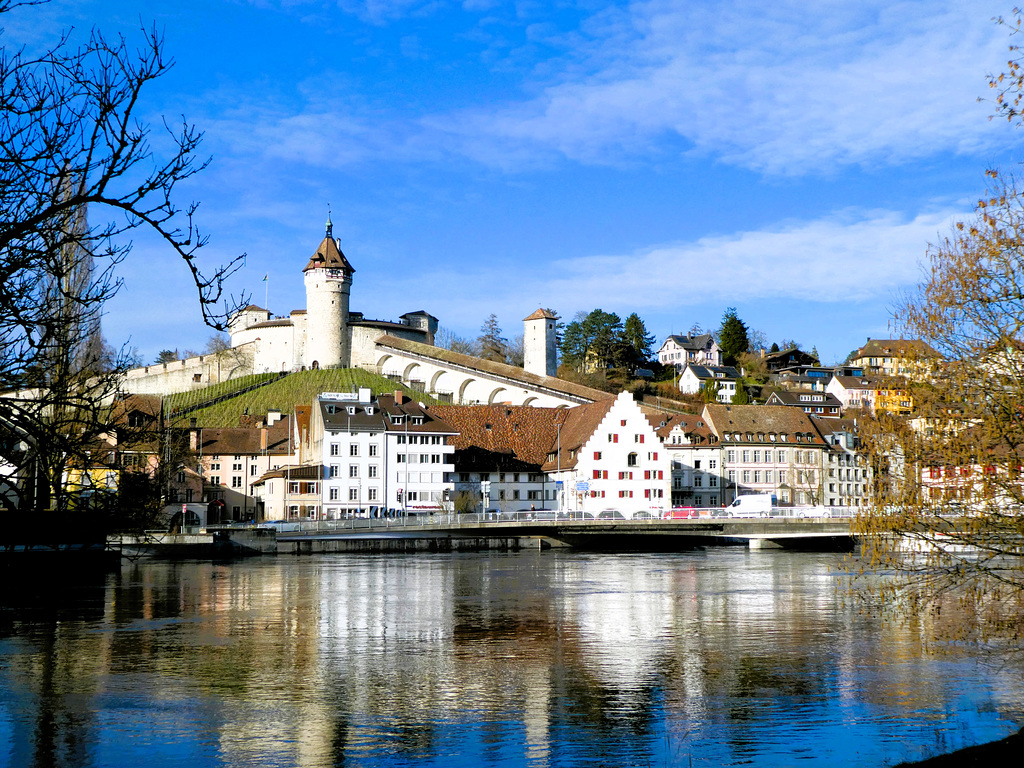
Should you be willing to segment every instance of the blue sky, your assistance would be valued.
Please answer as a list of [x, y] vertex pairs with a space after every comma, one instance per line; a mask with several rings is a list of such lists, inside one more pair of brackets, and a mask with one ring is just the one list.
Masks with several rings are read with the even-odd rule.
[[[181, 191], [201, 203], [199, 221], [212, 238], [205, 257], [211, 264], [244, 252], [248, 260], [229, 288], [264, 304], [264, 274], [269, 273], [269, 308], [278, 315], [305, 306], [301, 270], [322, 236], [328, 205], [343, 249], [356, 270], [351, 306], [371, 318], [394, 319], [406, 311], [426, 309], [457, 334], [472, 338], [492, 311], [509, 337], [522, 332], [521, 319], [539, 307], [554, 307], [564, 318], [598, 307], [624, 316], [636, 311], [658, 338], [699, 325], [714, 330], [727, 306], [771, 341], [794, 339], [832, 363], [869, 337], [887, 337], [893, 299], [916, 283], [928, 244], [940, 239], [983, 191], [985, 168], [1014, 169], [1024, 133], [993, 119], [986, 74], [1004, 70], [1011, 39], [992, 19], [1013, 7], [992, 2], [785, 2], [524, 2], [421, 0], [179, 0], [142, 3], [58, 0], [44, 7], [18, 9], [5, 17], [5, 45], [41, 46], [67, 26], [135, 36], [140, 19], [163, 30], [175, 68], [147, 94], [139, 113], [152, 122], [184, 116], [203, 130], [211, 166]], [[111, 342], [131, 341], [149, 361], [163, 348], [201, 349], [207, 338], [186, 271], [156, 244], [142, 235], [124, 268], [125, 286], [104, 321]]]

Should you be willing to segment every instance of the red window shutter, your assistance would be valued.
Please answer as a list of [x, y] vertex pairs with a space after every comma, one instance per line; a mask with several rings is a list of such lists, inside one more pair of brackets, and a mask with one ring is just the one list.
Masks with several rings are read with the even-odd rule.
[[608, 471], [606, 470], [605, 469], [602, 473], [603, 480], [604, 479], [608, 479]]
[[594, 470], [593, 471], [593, 479], [600, 479], [600, 475], [601, 471], [596, 469]]
[[653, 455], [653, 460], [656, 461], [658, 460], [658, 452], [654, 452]]
[[649, 499], [650, 497], [651, 493], [650, 489], [645, 489], [645, 498]]
[[651, 479], [651, 474], [650, 470], [645, 470], [644, 475], [644, 479], [647, 480]]

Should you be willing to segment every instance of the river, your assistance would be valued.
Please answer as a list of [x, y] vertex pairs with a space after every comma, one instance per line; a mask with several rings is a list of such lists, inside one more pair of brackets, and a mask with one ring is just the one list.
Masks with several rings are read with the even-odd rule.
[[225, 563], [136, 561], [107, 577], [71, 579], [57, 591], [40, 593], [8, 580], [0, 607], [0, 765], [18, 767], [235, 766], [884, 766], [1002, 737], [1024, 725], [1024, 677], [1015, 662], [970, 651], [930, 653], [922, 647], [929, 621], [896, 627], [865, 613], [845, 594], [841, 555], [724, 548], [664, 555], [550, 552], [390, 556], [284, 556]]

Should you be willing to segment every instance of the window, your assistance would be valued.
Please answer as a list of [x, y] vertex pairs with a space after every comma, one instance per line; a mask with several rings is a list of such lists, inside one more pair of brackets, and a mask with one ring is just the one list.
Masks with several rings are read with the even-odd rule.
[[756, 483], [760, 483], [761, 481], [761, 471], [759, 470], [755, 470], [753, 474], [753, 482]]
[[717, 468], [717, 460], [711, 459], [708, 463], [709, 469], [713, 470]]
[[638, 457], [636, 453], [630, 453], [627, 458], [627, 466], [634, 467], [638, 466]]
[[499, 500], [505, 500], [505, 490], [500, 488], [499, 493]]
[[349, 501], [358, 501], [358, 488], [349, 488], [348, 497]]
[[396, 443], [399, 444], [406, 444], [406, 435], [402, 434], [403, 435], [397, 435], [397, 438]]
[[291, 494], [297, 494], [299, 491], [299, 482], [290, 482], [289, 485], [288, 492]]
[[520, 498], [520, 492], [518, 489], [514, 489], [513, 492], [513, 500], [519, 500]]
[[787, 481], [787, 474], [785, 470], [780, 470], [778, 474], [778, 480], [779, 484], [785, 484]]
[[212, 485], [220, 485], [220, 477], [215, 475], [210, 477], [210, 481]]
[[359, 447], [358, 443], [350, 443], [350, 451], [349, 455], [353, 457], [359, 456]]
[[750, 452], [749, 450], [745, 450], [743, 451], [742, 452], [742, 461], [745, 463], [750, 461]]
[[368, 488], [368, 501], [376, 501], [378, 498], [378, 489], [374, 487]]
[[468, 473], [459, 473], [459, 481], [465, 483], [465, 482], [469, 482], [470, 478], [470, 474]]
[[767, 483], [771, 483], [772, 481], [772, 471], [770, 470], [766, 470], [765, 473], [765, 482]]
[[441, 455], [439, 454], [431, 454], [431, 463], [434, 464], [441, 463]]
[[[718, 476], [712, 475], [709, 479], [709, 486], [712, 487], [717, 487]], [[659, 479], [661, 479], [660, 476], [660, 472], [659, 475]]]
[[340, 445], [337, 443], [330, 443], [330, 456], [338, 456], [340, 453]]
[[755, 463], [759, 463], [760, 461], [760, 454], [761, 454], [760, 450], [754, 450], [753, 453], [753, 462]]
[[777, 451], [777, 463], [787, 463], [787, 452], [783, 450]]
[[406, 461], [406, 455], [404, 454], [397, 454], [396, 457], [396, 463], [405, 463]]
[[609, 435], [608, 433], [608, 442], [613, 443], [618, 443], [618, 434], [614, 434], [610, 433]]
[[742, 482], [745, 483], [749, 483], [750, 481], [750, 471], [748, 470], [743, 470], [742, 473]]
[[369, 456], [372, 457], [376, 457], [378, 454], [378, 445], [374, 443], [368, 446]]
[[338, 500], [339, 496], [339, 489], [335, 487], [331, 487], [329, 490], [329, 500], [334, 501]]
[[694, 461], [693, 465], [694, 469], [700, 469], [701, 467], [701, 460], [698, 459]]
[[735, 456], [736, 454], [735, 450], [726, 450], [726, 461], [733, 464], [736, 460]]
[[359, 465], [350, 465], [349, 470], [349, 478], [355, 478], [359, 477]]
[[601, 479], [601, 472], [603, 471], [595, 469], [594, 471], [593, 469], [592, 479]]
[[627, 421], [624, 419], [620, 421], [620, 426], [624, 427], [627, 425]]
[[212, 463], [210, 467], [211, 471], [219, 471], [220, 469], [220, 464], [218, 463]]
[[729, 482], [735, 484], [736, 478], [736, 474], [735, 470], [728, 470], [727, 474]]
[[505, 473], [499, 473], [499, 482], [504, 482], [506, 481], [506, 477]]
[[602, 459], [602, 452], [598, 451], [595, 451], [593, 455], [594, 460], [598, 460], [598, 461]]
[[368, 468], [368, 478], [378, 478], [378, 469], [377, 465], [370, 465]]
[[231, 487], [234, 488], [242, 488], [242, 478], [237, 476], [232, 478], [232, 482]]
[[540, 491], [534, 490], [530, 490], [532, 491], [528, 491], [528, 500], [534, 501], [535, 500], [540, 500], [541, 496], [540, 495]]
[[[256, 476], [257, 474], [257, 466], [254, 464], [250, 466], [250, 476]], [[182, 475], [182, 477], [182, 482], [184, 479]]]
[[641, 444], [645, 442], [645, 435], [641, 434], [638, 434], [634, 435], [635, 440], [634, 441], [635, 443], [639, 443]]
[[340, 468], [339, 464], [331, 464], [329, 470], [329, 477], [333, 478], [339, 476]]
[[695, 475], [694, 480], [694, 487], [703, 487], [703, 479], [702, 475]]

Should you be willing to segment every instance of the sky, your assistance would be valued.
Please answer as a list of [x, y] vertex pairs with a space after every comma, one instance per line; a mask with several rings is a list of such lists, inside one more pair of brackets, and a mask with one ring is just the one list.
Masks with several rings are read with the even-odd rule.
[[[771, 343], [790, 339], [819, 352], [823, 363], [840, 362], [868, 338], [890, 338], [893, 306], [918, 283], [929, 246], [940, 241], [984, 193], [987, 168], [1013, 171], [1020, 161], [1024, 131], [990, 116], [994, 110], [987, 75], [1004, 71], [1013, 39], [993, 18], [1012, 13], [1012, 3], [892, 0], [605, 2], [462, 0], [154, 0], [56, 0], [2, 15], [4, 46], [37, 49], [68, 28], [140, 39], [139, 25], [156, 25], [176, 66], [142, 95], [137, 114], [156, 128], [184, 118], [202, 131], [210, 166], [180, 189], [179, 205], [198, 200], [197, 221], [210, 238], [202, 260], [209, 266], [246, 254], [227, 290], [283, 316], [306, 305], [301, 271], [323, 236], [328, 211], [355, 274], [350, 307], [370, 318], [397, 320], [406, 311], [427, 310], [453, 333], [472, 339], [492, 312], [509, 338], [522, 333], [522, 319], [540, 307], [555, 309], [567, 322], [579, 311], [637, 312], [659, 343], [670, 333], [718, 329], [727, 307]], [[185, 265], [143, 232], [120, 270], [125, 284], [103, 318], [108, 341], [137, 347], [147, 363], [165, 348], [201, 350], [209, 337]]]

